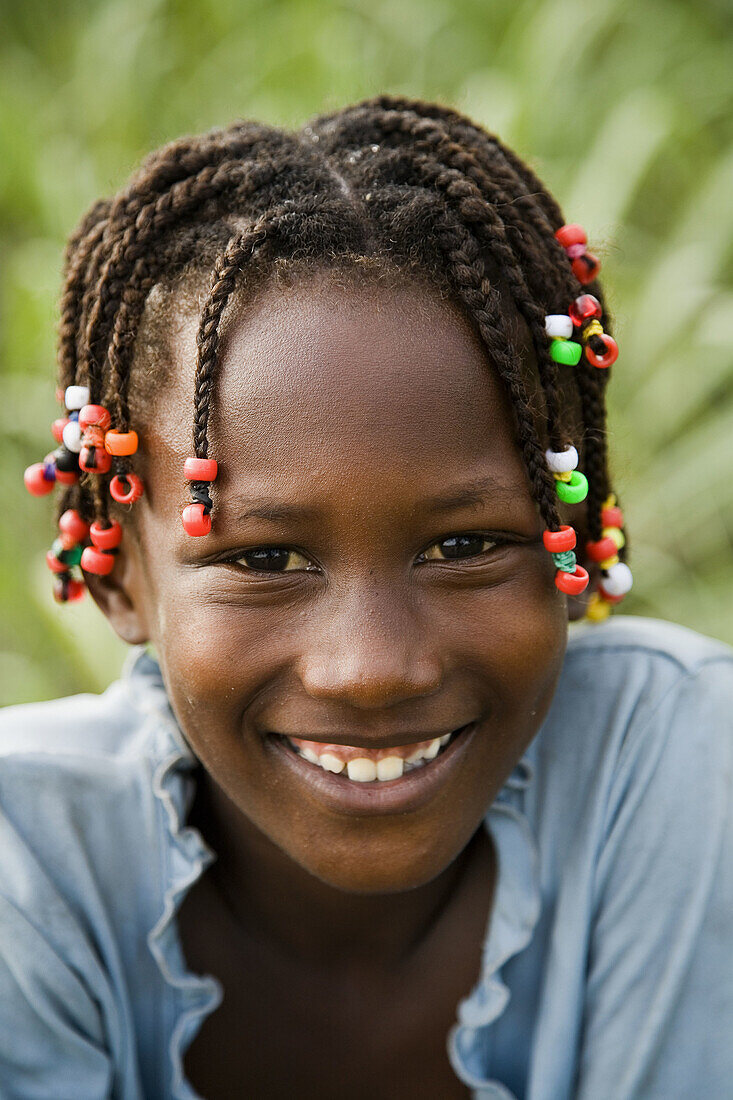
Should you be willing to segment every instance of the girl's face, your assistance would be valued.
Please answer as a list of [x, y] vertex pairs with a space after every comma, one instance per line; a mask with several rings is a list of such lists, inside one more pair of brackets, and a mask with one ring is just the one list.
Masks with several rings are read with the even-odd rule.
[[[437, 293], [412, 283], [397, 290], [371, 283], [355, 288], [319, 274], [293, 289], [268, 291], [229, 322], [210, 427], [210, 454], [219, 461], [212, 535], [199, 539], [185, 536], [179, 515], [188, 498], [182, 463], [190, 452], [195, 326], [181, 328], [175, 354], [181, 361], [146, 433], [138, 537], [128, 535], [102, 606], [128, 641], [150, 637], [157, 649], [168, 693], [183, 733], [210, 776], [245, 819], [300, 867], [344, 891], [387, 894], [433, 880], [463, 850], [513, 767], [537, 731], [551, 700], [563, 658], [567, 616], [518, 449], [507, 400], [467, 319]], [[437, 756], [391, 780], [356, 781], [300, 756], [287, 739], [315, 742], [338, 761], [397, 757], [403, 767], [418, 744], [453, 737]]]

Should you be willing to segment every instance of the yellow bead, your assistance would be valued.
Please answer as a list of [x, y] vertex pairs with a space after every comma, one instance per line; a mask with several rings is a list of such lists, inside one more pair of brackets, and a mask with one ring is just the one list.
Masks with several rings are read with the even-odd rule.
[[572, 471], [568, 471], [566, 472], [556, 472], [553, 474], [554, 478], [558, 481], [566, 482], [570, 482], [572, 477]]
[[599, 567], [603, 570], [607, 570], [613, 566], [619, 563], [619, 558], [617, 554], [613, 556], [604, 560], [599, 563]]
[[616, 527], [606, 527], [602, 529], [602, 536], [610, 538], [614, 541], [619, 550], [625, 546], [626, 539], [621, 529]]
[[610, 508], [616, 506], [617, 502], [617, 498], [615, 494], [611, 493], [606, 499], [603, 504], [601, 508]]
[[585, 326], [582, 331], [582, 339], [586, 342], [592, 335], [603, 335], [604, 331], [600, 322], [596, 319], [594, 319]]
[[597, 592], [592, 594], [588, 602], [586, 613], [586, 618], [593, 622], [602, 622], [609, 616], [611, 609], [611, 605], [600, 597]]

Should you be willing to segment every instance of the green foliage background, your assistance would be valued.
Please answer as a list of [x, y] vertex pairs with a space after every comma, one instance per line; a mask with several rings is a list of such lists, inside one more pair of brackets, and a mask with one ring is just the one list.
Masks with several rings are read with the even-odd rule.
[[610, 397], [616, 478], [632, 533], [635, 586], [627, 610], [676, 620], [733, 642], [733, 317], [731, 229], [733, 225], [733, 72], [731, 10], [726, 0], [389, 0], [66, 0], [25, 0], [20, 4], [0, 0], [0, 340], [3, 518], [0, 528], [0, 702], [15, 702], [102, 688], [116, 674], [124, 651], [90, 601], [64, 609], [54, 605], [43, 557], [52, 537], [52, 504], [30, 498], [22, 487], [22, 469], [52, 448], [48, 425], [56, 413], [52, 376], [62, 248], [65, 238], [92, 199], [117, 189], [146, 151], [174, 137], [246, 116], [297, 126], [311, 115], [384, 90], [453, 103], [493, 129], [530, 161], [559, 198], [569, 219], [582, 222], [601, 257], [621, 350]]

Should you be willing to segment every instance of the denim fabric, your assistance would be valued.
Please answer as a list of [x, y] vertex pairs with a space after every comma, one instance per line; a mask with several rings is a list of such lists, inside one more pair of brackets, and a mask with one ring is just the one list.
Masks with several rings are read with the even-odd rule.
[[[457, 1021], [447, 1038], [451, 1064], [477, 1100], [720, 1100], [733, 1090], [733, 651], [669, 623], [619, 617], [599, 627], [574, 629], [550, 714], [484, 819], [497, 848], [499, 871], [479, 975], [457, 1009]], [[195, 791], [195, 761], [169, 708], [157, 663], [142, 650], [135, 650], [120, 679], [104, 693], [6, 709], [0, 717], [0, 1097], [4, 1100], [196, 1100], [182, 1073], [182, 1054], [225, 993], [216, 978], [191, 974], [182, 953], [175, 920], [180, 900], [216, 856], [198, 831], [185, 824]]]

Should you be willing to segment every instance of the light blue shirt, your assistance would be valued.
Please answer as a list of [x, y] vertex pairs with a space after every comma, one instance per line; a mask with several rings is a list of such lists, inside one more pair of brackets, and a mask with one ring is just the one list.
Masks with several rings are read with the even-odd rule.
[[[722, 1100], [733, 1091], [733, 650], [680, 628], [651, 620], [618, 618], [601, 626], [574, 630], [550, 714], [487, 813], [485, 823], [495, 841], [499, 871], [480, 975], [457, 1008], [457, 1022], [447, 1039], [452, 1066], [478, 1100]], [[198, 831], [185, 824], [194, 793], [196, 763], [169, 708], [156, 662], [139, 649], [107, 692], [6, 709], [0, 721], [0, 1097], [4, 1100], [193, 1100], [195, 1093], [182, 1076], [182, 1055], [226, 991], [210, 976], [196, 976], [187, 968], [177, 933], [176, 911], [188, 889], [215, 857]]]

